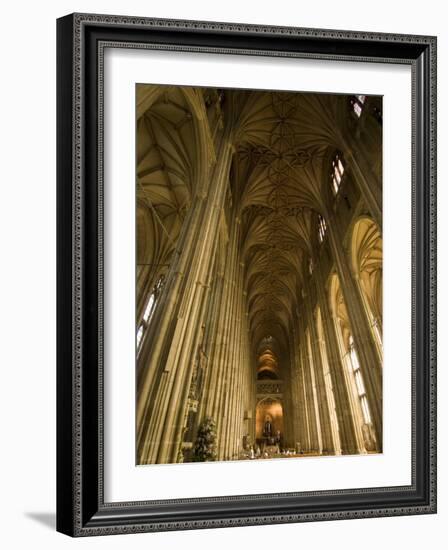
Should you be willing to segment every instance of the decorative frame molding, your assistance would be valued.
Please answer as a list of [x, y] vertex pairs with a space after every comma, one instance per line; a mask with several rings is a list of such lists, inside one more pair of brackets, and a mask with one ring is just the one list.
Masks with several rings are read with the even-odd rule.
[[[72, 14], [57, 21], [58, 158], [57, 175], [58, 274], [57, 429], [57, 530], [72, 536], [82, 536], [185, 529], [436, 513], [436, 41], [436, 37], [283, 27], [84, 14]], [[167, 50], [407, 64], [412, 66], [412, 126], [413, 248], [412, 269], [413, 311], [412, 394], [413, 431], [412, 438], [412, 482], [410, 486], [361, 489], [137, 502], [105, 503], [103, 488], [103, 404], [102, 400], [103, 378], [103, 171], [103, 63], [104, 47], [146, 48]]]

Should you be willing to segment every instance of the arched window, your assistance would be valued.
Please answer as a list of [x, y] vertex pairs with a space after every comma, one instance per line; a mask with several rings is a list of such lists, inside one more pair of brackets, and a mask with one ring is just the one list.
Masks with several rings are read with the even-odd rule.
[[366, 100], [366, 96], [364, 95], [356, 95], [351, 99], [351, 103], [354, 111], [358, 118], [359, 117], [360, 117], [363, 111], [365, 104]]
[[350, 334], [349, 339], [349, 346], [348, 353], [350, 361], [354, 376], [356, 387], [360, 401], [363, 417], [366, 424], [371, 424], [371, 418], [370, 411], [367, 399], [366, 392], [358, 358], [354, 344], [352, 336]]
[[161, 292], [164, 285], [165, 279], [164, 275], [161, 275], [154, 286], [148, 298], [142, 318], [141, 322], [138, 328], [136, 338], [137, 350], [140, 351], [141, 346], [144, 335], [148, 327], [152, 317], [159, 297]]
[[327, 225], [325, 220], [320, 214], [318, 217], [318, 234], [319, 242], [323, 242], [327, 229]]
[[342, 180], [345, 170], [343, 159], [341, 154], [337, 153], [334, 158], [332, 162], [332, 167], [330, 175], [332, 187], [335, 196], [338, 192], [341, 185]]

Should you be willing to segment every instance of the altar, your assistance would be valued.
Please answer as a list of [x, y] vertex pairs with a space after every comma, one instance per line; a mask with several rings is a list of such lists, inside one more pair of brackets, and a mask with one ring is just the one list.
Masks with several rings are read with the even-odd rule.
[[263, 426], [262, 437], [257, 438], [256, 442], [260, 449], [262, 454], [267, 454], [270, 456], [274, 454], [279, 454], [281, 451], [282, 435], [279, 429], [275, 430], [271, 418], [267, 415]]

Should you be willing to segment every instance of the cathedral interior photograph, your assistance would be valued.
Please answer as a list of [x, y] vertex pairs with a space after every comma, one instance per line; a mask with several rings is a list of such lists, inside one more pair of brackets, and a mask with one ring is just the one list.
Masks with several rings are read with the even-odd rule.
[[382, 331], [383, 300], [382, 185], [382, 96], [255, 90], [140, 84], [136, 85], [136, 459], [137, 465], [355, 455], [383, 452], [383, 352]]

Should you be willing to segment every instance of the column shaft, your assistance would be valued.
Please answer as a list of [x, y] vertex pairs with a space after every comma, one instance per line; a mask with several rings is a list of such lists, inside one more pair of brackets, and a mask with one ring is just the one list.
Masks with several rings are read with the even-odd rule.
[[323, 453], [334, 454], [335, 446], [333, 439], [331, 427], [331, 420], [324, 377], [321, 353], [319, 347], [316, 326], [316, 321], [310, 300], [311, 296], [309, 292], [305, 298], [305, 306], [308, 319], [308, 325], [310, 333], [310, 340], [313, 364], [315, 365], [316, 387], [317, 391], [322, 441], [322, 449]]
[[[185, 247], [181, 249], [175, 269], [181, 268], [180, 273], [185, 274], [183, 284], [171, 284], [170, 289], [174, 292], [164, 292], [167, 302], [154, 323], [159, 332], [148, 358], [147, 367], [142, 375], [137, 410], [137, 416], [139, 431], [139, 448], [143, 462], [156, 463], [172, 462], [177, 453], [179, 428], [177, 422], [180, 416], [178, 408], [186, 406], [181, 401], [182, 392], [191, 377], [191, 372], [194, 362], [194, 335], [201, 325], [202, 302], [206, 285], [213, 262], [219, 227], [220, 214], [223, 206], [231, 158], [231, 149], [226, 132], [223, 137], [205, 201], [197, 198], [183, 243]], [[154, 386], [154, 375], [158, 372], [159, 376], [153, 398], [149, 399], [151, 391]]]
[[336, 223], [328, 223], [328, 235], [331, 248], [350, 321], [351, 328], [356, 350], [360, 363], [372, 417], [373, 426], [376, 434], [378, 448], [382, 448], [382, 362], [373, 336], [368, 318], [357, 286], [354, 280]]
[[342, 454], [357, 454], [364, 448], [361, 437], [361, 433], [352, 407], [347, 377], [339, 349], [339, 345], [335, 331], [334, 322], [329, 306], [329, 297], [325, 287], [319, 265], [314, 271], [319, 304], [321, 308], [322, 325], [329, 365], [329, 370], [333, 386], [341, 447]]

